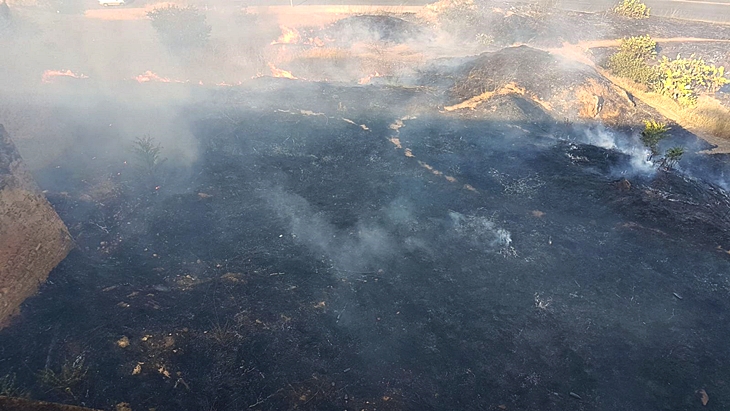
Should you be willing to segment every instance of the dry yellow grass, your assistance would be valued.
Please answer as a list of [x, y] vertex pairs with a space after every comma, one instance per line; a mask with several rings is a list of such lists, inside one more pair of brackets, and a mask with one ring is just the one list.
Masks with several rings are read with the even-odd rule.
[[337, 61], [338, 60], [344, 60], [352, 57], [352, 51], [343, 48], [329, 47], [317, 47], [301, 51], [296, 54], [294, 58]]
[[730, 141], [730, 109], [724, 106], [717, 100], [711, 97], [703, 96], [698, 101], [697, 106], [687, 111], [686, 115], [689, 122], [695, 126], [705, 131], [718, 138]]

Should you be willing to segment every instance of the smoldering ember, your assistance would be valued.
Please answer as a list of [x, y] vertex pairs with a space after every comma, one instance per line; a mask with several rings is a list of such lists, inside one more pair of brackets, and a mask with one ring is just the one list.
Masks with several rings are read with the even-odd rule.
[[0, 409], [7, 410], [512, 410], [678, 410], [730, 408], [730, 121], [730, 2], [683, 2], [623, 0], [617, 4], [560, 0], [441, 0], [436, 3], [351, 4], [200, 1], [156, 3], [150, 0], [3, 0], [0, 6], [0, 340]]

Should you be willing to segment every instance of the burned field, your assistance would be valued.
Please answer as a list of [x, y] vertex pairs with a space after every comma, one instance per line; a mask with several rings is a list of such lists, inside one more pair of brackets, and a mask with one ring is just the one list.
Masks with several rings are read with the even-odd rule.
[[[712, 146], [602, 75], [595, 63], [624, 31], [652, 28], [652, 33], [683, 33], [703, 24], [672, 26], [664, 20], [620, 28], [604, 15], [566, 14], [579, 27], [605, 24], [612, 29], [599, 36], [582, 29], [550, 35], [550, 18], [494, 9], [481, 54], [431, 59], [426, 50], [444, 45], [412, 46], [435, 33], [412, 16], [354, 16], [316, 29], [286, 30], [265, 51], [276, 57], [266, 66], [276, 78], [258, 75], [236, 87], [169, 78], [148, 71], [142, 80], [123, 82], [124, 98], [88, 96], [74, 88], [88, 78], [66, 76], [51, 85], [63, 104], [34, 111], [45, 122], [67, 122], [48, 130], [73, 130], [75, 138], [60, 154], [37, 161], [34, 177], [72, 235], [76, 247], [0, 335], [0, 394], [116, 410], [562, 410], [689, 409], [703, 406], [703, 392], [715, 408], [730, 405], [727, 340], [730, 282], [730, 200], [727, 193], [728, 157], [699, 153]], [[648, 161], [639, 137], [646, 118], [667, 121], [672, 131], [660, 148], [683, 144], [688, 150], [677, 167], [658, 167]], [[126, 119], [157, 124], [171, 112], [173, 137], [159, 142], [154, 134], [131, 139], [118, 124]], [[722, 63], [724, 44], [707, 47], [674, 43], [663, 51], [703, 50]], [[562, 44], [564, 40], [595, 41], [593, 60]]]
[[[63, 174], [65, 167], [39, 173], [40, 185], [57, 187], [47, 195], [76, 238], [77, 249], [55, 270], [48, 285], [23, 308], [22, 316], [0, 334], [3, 372], [14, 374], [13, 389], [30, 391], [35, 398], [106, 408], [125, 401], [135, 409], [493, 409], [617, 409], [636, 406], [675, 409], [696, 405], [695, 390], [706, 389], [718, 405], [730, 401], [724, 365], [730, 360], [723, 347], [730, 261], [724, 250], [728, 224], [727, 195], [710, 185], [672, 173], [657, 177], [632, 176], [628, 185], [617, 180], [631, 167], [629, 155], [587, 144], [585, 126], [451, 117], [428, 110], [414, 114], [408, 107], [427, 106], [433, 96], [414, 90], [384, 87], [342, 87], [285, 80], [259, 80], [260, 93], [221, 92], [209, 98], [212, 103], [182, 108], [199, 142], [201, 157], [189, 167], [166, 163], [146, 178], [113, 161], [93, 173], [111, 179], [112, 190], [90, 189], [91, 181]], [[272, 94], [264, 108], [250, 104]]]

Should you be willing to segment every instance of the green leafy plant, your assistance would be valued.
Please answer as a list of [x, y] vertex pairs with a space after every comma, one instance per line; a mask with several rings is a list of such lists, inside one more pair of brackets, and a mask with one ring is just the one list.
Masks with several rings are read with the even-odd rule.
[[156, 8], [149, 12], [147, 14], [163, 43], [172, 48], [177, 49], [202, 46], [206, 44], [209, 38], [212, 27], [206, 21], [206, 16], [193, 6], [187, 6], [183, 7], [175, 5], [169, 5], [164, 7]]
[[716, 92], [730, 81], [725, 75], [725, 67], [705, 63], [703, 59], [697, 58], [693, 55], [688, 58], [683, 58], [678, 55], [674, 60], [663, 56], [659, 61], [655, 61], [657, 44], [649, 35], [624, 38], [620, 45], [619, 50], [608, 58], [606, 66], [612, 73], [621, 77], [628, 78], [646, 86], [657, 93], [670, 97], [683, 107], [695, 106], [700, 93], [712, 93]]
[[641, 134], [640, 138], [642, 142], [650, 151], [649, 160], [658, 154], [658, 143], [663, 139], [667, 137], [670, 128], [663, 123], [652, 120], [645, 120], [645, 127]]
[[644, 3], [639, 0], [624, 0], [613, 8], [613, 12], [621, 16], [633, 19], [641, 19], [648, 18], [650, 13], [650, 8], [645, 5]]
[[158, 143], [151, 136], [147, 135], [146, 136], [138, 138], [134, 141], [132, 149], [136, 159], [135, 165], [140, 172], [150, 176], [155, 175], [159, 168], [167, 159], [161, 156], [162, 146]]
[[725, 68], [706, 64], [704, 60], [690, 56], [690, 58], [682, 58], [678, 55], [676, 59], [672, 60], [664, 56], [656, 66], [658, 81], [655, 86], [655, 91], [672, 98], [682, 106], [687, 107], [696, 105], [699, 92], [715, 93], [724, 85], [730, 83], [730, 79], [725, 77]]
[[669, 170], [673, 169], [681, 159], [685, 151], [684, 147], [678, 146], [669, 148], [660, 162], [661, 166]]

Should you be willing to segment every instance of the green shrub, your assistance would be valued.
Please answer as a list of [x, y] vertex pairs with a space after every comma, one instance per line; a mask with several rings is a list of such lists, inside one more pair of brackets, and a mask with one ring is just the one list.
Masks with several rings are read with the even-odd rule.
[[665, 152], [665, 157], [660, 161], [661, 166], [665, 168], [670, 170], [675, 167], [680, 160], [684, 153], [684, 147], [678, 146], [670, 148]]
[[653, 84], [657, 79], [657, 75], [656, 70], [643, 59], [636, 56], [630, 53], [620, 51], [608, 57], [607, 67], [611, 72], [618, 76], [628, 78], [640, 84], [649, 85]]
[[730, 79], [724, 77], [724, 68], [706, 64], [703, 59], [698, 59], [693, 56], [689, 58], [682, 58], [678, 55], [676, 59], [671, 60], [664, 56], [658, 63], [656, 67], [659, 81], [655, 85], [656, 91], [675, 100], [681, 105], [686, 107], [696, 105], [698, 93], [703, 92], [715, 93], [724, 85], [730, 83]]
[[657, 44], [649, 35], [630, 37], [623, 39], [617, 52], [608, 58], [606, 66], [612, 73], [618, 76], [631, 79], [638, 83], [644, 84], [656, 92], [671, 98], [684, 107], [694, 106], [697, 102], [698, 94], [703, 92], [714, 93], [730, 81], [725, 75], [725, 68], [706, 64], [704, 60], [693, 57], [687, 58], [682, 58], [678, 55], [673, 61], [665, 56], [655, 64], [652, 64], [656, 56]]
[[621, 42], [619, 51], [630, 54], [642, 59], [648, 59], [655, 58], [657, 53], [657, 43], [648, 34], [643, 36], [635, 36], [624, 38]]
[[169, 6], [154, 9], [147, 14], [163, 43], [172, 48], [180, 48], [197, 47], [205, 45], [208, 40], [212, 27], [206, 23], [206, 16], [193, 6], [188, 6], [182, 7], [175, 5], [167, 5]]
[[609, 57], [607, 63], [607, 68], [615, 74], [621, 77], [629, 78], [639, 83], [650, 86], [657, 80], [656, 70], [647, 62], [656, 57], [656, 43], [649, 35], [624, 38], [621, 42], [619, 51]]
[[642, 142], [650, 151], [649, 161], [658, 154], [658, 144], [662, 139], [666, 138], [670, 128], [663, 123], [652, 120], [645, 120], [645, 127], [641, 134], [640, 138]]
[[613, 12], [621, 16], [634, 19], [643, 19], [649, 17], [650, 9], [643, 3], [639, 0], [624, 0], [613, 8]]

